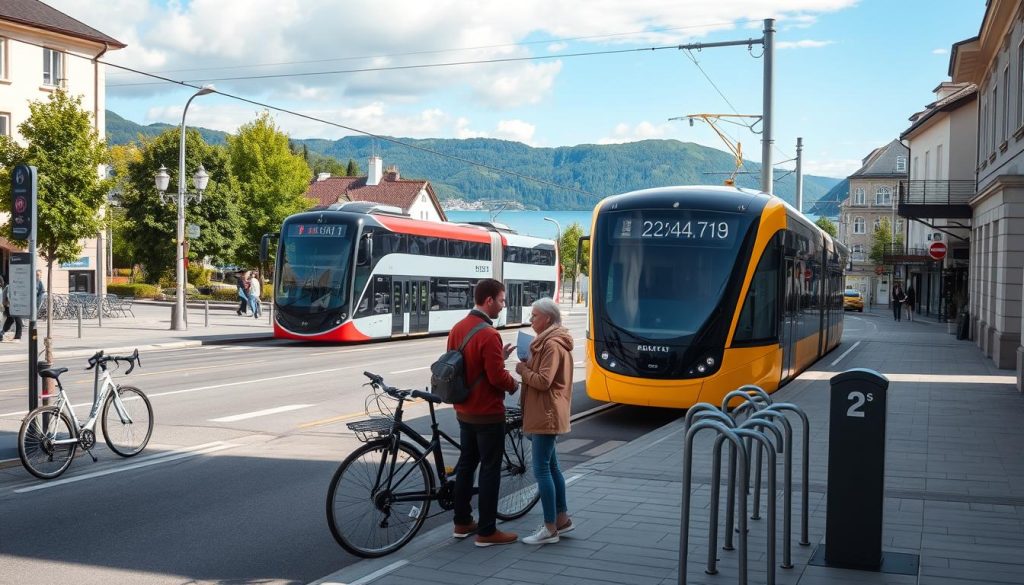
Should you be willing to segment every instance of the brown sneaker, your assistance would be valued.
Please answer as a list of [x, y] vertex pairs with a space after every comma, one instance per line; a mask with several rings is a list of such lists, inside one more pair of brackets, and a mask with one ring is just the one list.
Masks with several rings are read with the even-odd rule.
[[498, 545], [511, 544], [517, 542], [518, 539], [517, 535], [513, 533], [497, 530], [492, 534], [487, 536], [477, 535], [475, 539], [475, 546], [480, 547], [488, 547], [494, 545]]
[[461, 539], [465, 538], [476, 532], [478, 528], [477, 522], [472, 522], [468, 524], [454, 524], [453, 537]]

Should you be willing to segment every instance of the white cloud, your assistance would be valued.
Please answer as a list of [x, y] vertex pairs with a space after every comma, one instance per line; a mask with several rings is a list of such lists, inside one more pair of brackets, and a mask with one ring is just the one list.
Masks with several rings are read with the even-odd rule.
[[461, 117], [456, 120], [455, 125], [454, 137], [461, 139], [474, 138], [489, 137], [488, 133], [471, 129], [469, 120], [465, 117]]
[[860, 168], [862, 164], [861, 160], [857, 159], [827, 159], [823, 160], [804, 160], [802, 166], [802, 171], [806, 174], [830, 177], [843, 178], [848, 176]]
[[801, 41], [781, 41], [776, 43], [776, 48], [781, 49], [785, 49], [796, 48], [800, 49], [807, 48], [821, 48], [835, 43], [835, 41], [799, 40]]
[[665, 138], [669, 130], [669, 124], [662, 124], [656, 125], [648, 121], [644, 121], [632, 126], [626, 123], [621, 123], [615, 126], [610, 136], [603, 137], [596, 142], [599, 144], [615, 144], [645, 140]]
[[[512, 3], [480, 3], [470, 0], [429, 3], [394, 0], [200, 0], [165, 2], [161, 0], [51, 0], [50, 4], [128, 44], [128, 48], [108, 53], [107, 60], [149, 70], [167, 71], [170, 78], [192, 80], [245, 75], [357, 69], [376, 64], [404, 65], [531, 55], [562, 48], [557, 40], [549, 45], [508, 47], [529, 37], [593, 37], [582, 41], [595, 45], [648, 42], [678, 42], [744, 26], [760, 27], [759, 19], [771, 16], [787, 26], [810, 26], [819, 15], [854, 6], [858, 0], [732, 0], [713, 2], [668, 2], [653, 0], [576, 2], [528, 0]], [[501, 108], [541, 102], [549, 93], [562, 65], [513, 63], [406, 70], [400, 72], [340, 74], [298, 78], [307, 90], [320, 89], [311, 100], [330, 95], [371, 96], [375, 99], [418, 98], [435, 91], [467, 87], [490, 106]], [[248, 95], [268, 93], [281, 79], [251, 81], [220, 81], [218, 87]], [[165, 85], [110, 88], [109, 95], [160, 94], [169, 88]], [[110, 86], [139, 79], [109, 71]], [[633, 31], [649, 31], [641, 34], [621, 35]], [[364, 59], [387, 54], [387, 59]]]
[[553, 53], [559, 52], [567, 48], [568, 44], [564, 42], [556, 42], [548, 45], [547, 50]]
[[945, 48], [936, 48], [931, 51], [932, 54], [937, 55], [947, 55], [949, 52], [949, 50]]
[[530, 145], [533, 145], [533, 138], [536, 129], [535, 125], [516, 119], [510, 120], [502, 120], [498, 122], [496, 131], [493, 137], [515, 141]]

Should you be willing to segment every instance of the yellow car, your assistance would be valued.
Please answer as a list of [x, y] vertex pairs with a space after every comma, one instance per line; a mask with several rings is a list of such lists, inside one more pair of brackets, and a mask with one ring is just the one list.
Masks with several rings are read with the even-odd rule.
[[844, 310], [856, 310], [863, 313], [864, 307], [864, 301], [861, 293], [857, 290], [847, 289], [844, 293], [844, 303], [843, 301]]

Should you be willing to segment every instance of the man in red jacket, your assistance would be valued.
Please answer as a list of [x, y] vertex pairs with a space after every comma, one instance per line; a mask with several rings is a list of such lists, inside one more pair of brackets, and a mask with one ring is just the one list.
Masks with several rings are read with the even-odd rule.
[[[504, 447], [505, 393], [514, 394], [518, 388], [518, 383], [505, 368], [505, 361], [514, 349], [511, 344], [503, 345], [499, 332], [490, 326], [475, 333], [463, 350], [466, 383], [471, 385], [468, 399], [454, 406], [460, 427], [461, 454], [457, 464], [454, 492], [454, 538], [464, 538], [476, 531], [475, 545], [482, 547], [517, 542], [517, 534], [496, 530], [496, 522], [501, 466]], [[470, 331], [483, 321], [491, 326], [505, 305], [505, 286], [494, 278], [478, 281], [474, 291], [475, 306], [466, 317], [454, 326], [448, 338], [448, 350], [457, 349]], [[475, 472], [480, 465], [478, 502], [479, 508], [479, 524], [473, 521], [471, 501]]]

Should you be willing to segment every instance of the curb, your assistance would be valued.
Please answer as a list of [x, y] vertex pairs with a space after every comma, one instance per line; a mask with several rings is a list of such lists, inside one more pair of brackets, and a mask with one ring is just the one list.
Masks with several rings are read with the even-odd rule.
[[[232, 334], [212, 335], [198, 339], [139, 345], [114, 347], [100, 347], [93, 349], [74, 349], [59, 352], [62, 359], [67, 358], [88, 357], [101, 349], [107, 353], [129, 353], [137, 349], [141, 351], [156, 351], [197, 347], [207, 345], [221, 345], [271, 340], [275, 338], [272, 333], [245, 333], [243, 334]], [[9, 356], [0, 356], [0, 364], [20, 362], [26, 360], [27, 355], [13, 355]]]
[[[452, 537], [451, 524], [445, 523], [417, 536], [397, 554], [378, 558], [360, 560], [331, 574], [310, 583], [309, 585], [366, 585], [385, 575], [406, 565], [434, 554], [445, 548], [462, 543]], [[579, 465], [563, 471], [567, 477], [571, 475], [580, 475], [581, 479], [594, 474], [620, 461], [628, 459], [643, 452], [652, 445], [668, 439], [684, 430], [684, 420], [681, 418], [638, 437], [611, 451]]]

